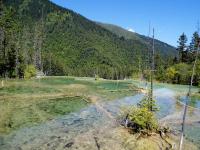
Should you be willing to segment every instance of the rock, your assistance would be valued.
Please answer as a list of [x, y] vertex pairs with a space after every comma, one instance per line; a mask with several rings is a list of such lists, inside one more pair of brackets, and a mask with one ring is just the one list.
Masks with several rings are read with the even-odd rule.
[[65, 130], [64, 133], [69, 133], [69, 131], [67, 130]]
[[51, 136], [50, 139], [51, 140], [56, 139], [58, 137], [54, 135], [55, 136]]
[[71, 142], [67, 143], [64, 147], [65, 148], [70, 148], [74, 143], [75, 142]]

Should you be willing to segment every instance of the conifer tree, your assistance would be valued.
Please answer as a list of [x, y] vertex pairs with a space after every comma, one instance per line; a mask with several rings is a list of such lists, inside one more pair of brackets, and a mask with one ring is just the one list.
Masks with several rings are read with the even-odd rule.
[[199, 37], [200, 39], [198, 32], [194, 32], [191, 42], [189, 47], [191, 52], [192, 51], [193, 51], [197, 49], [199, 41]]
[[5, 68], [5, 34], [3, 26], [4, 26], [4, 14], [3, 7], [3, 3], [4, 2], [0, 1], [0, 76], [3, 76], [5, 71], [4, 72]]
[[187, 60], [185, 59], [187, 56], [187, 44], [186, 46], [187, 41], [187, 37], [184, 33], [179, 37], [178, 44], [179, 44], [177, 49], [179, 52], [179, 60], [180, 62], [184, 62]]
[[16, 58], [17, 60], [16, 50], [14, 45], [11, 45], [9, 48], [8, 52], [7, 56], [8, 55], [6, 67], [7, 67], [8, 74], [10, 78], [15, 77], [16, 77], [16, 71], [15, 73], [16, 65]]

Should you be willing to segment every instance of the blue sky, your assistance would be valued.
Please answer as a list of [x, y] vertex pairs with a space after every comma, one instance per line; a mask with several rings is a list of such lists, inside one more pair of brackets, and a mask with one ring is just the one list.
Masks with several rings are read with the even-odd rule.
[[200, 0], [50, 0], [53, 2], [63, 7], [71, 9], [80, 14], [92, 20], [107, 23], [114, 24], [122, 27], [127, 29], [130, 28], [136, 32], [145, 35], [149, 34], [148, 33], [149, 20], [151, 22], [151, 26], [155, 28], [155, 37], [174, 46], [177, 46], [177, 39], [181, 33], [185, 32], [188, 37], [188, 40], [190, 40], [193, 33], [196, 29], [198, 20], [200, 20]]

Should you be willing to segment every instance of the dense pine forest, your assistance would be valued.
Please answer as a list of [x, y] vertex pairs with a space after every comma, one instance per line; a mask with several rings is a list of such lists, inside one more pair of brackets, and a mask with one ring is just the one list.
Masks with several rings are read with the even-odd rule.
[[[149, 60], [152, 42], [152, 38], [127, 31], [117, 26], [93, 22], [82, 16], [72, 11], [56, 5], [49, 1], [39, 0], [2, 0], [1, 5], [0, 12], [1, 18], [0, 22], [1, 26], [0, 31], [1, 36], [0, 43], [1, 43], [0, 50], [0, 75], [3, 77], [16, 78], [29, 78], [34, 75], [39, 71], [47, 75], [91, 76], [89, 77], [97, 76], [108, 79], [120, 79], [136, 77], [140, 77], [149, 78], [149, 72], [148, 70], [150, 62]], [[165, 81], [173, 83], [178, 83], [187, 84], [191, 75], [190, 71], [198, 41], [199, 35], [195, 32], [190, 45], [186, 45], [187, 39], [185, 34], [181, 35], [179, 40], [177, 49], [165, 43], [155, 40], [155, 59], [156, 79], [160, 81]], [[195, 85], [198, 85], [199, 79], [200, 68], [198, 67], [195, 77]], [[198, 61], [198, 66], [200, 66]]]

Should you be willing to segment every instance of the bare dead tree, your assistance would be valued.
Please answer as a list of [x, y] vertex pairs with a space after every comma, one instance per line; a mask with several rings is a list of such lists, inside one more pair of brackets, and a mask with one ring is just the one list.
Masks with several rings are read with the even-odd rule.
[[52, 73], [52, 53], [50, 51], [49, 55], [50, 53], [49, 62], [49, 70], [48, 74], [51, 75]]
[[42, 50], [43, 42], [45, 37], [43, 36], [45, 35], [44, 32], [44, 24], [43, 9], [42, 10], [42, 16], [40, 20], [37, 24], [36, 26], [35, 24], [35, 28], [34, 35], [35, 33], [34, 40], [34, 46], [33, 46], [35, 51], [34, 62], [35, 65], [38, 70], [43, 71], [42, 56]]
[[16, 45], [16, 61], [15, 59], [16, 63], [16, 68], [15, 66], [16, 75], [19, 76], [19, 56], [20, 42], [20, 36], [21, 38], [20, 31], [17, 36], [16, 42], [17, 40]]
[[[146, 57], [145, 67], [145, 71], [148, 75], [150, 68], [150, 62], [151, 64], [150, 59], [150, 48], [149, 47], [150, 43], [149, 39], [150, 39], [151, 28], [151, 24], [149, 20], [149, 26], [148, 33], [147, 37], [148, 37], [147, 42], [146, 46], [147, 44]], [[149, 90], [148, 89], [148, 80], [146, 76], [145, 83], [145, 90]], [[148, 91], [146, 92], [147, 96], [146, 94], [147, 98], [149, 96], [149, 92]], [[147, 99], [148, 101], [150, 100], [148, 99]]]
[[[4, 64], [3, 67], [3, 72], [2, 72], [4, 79], [6, 76], [5, 68], [6, 58], [5, 60], [6, 56], [6, 52], [5, 47], [6, 43], [5, 36], [5, 31], [2, 25], [3, 23], [2, 19], [4, 14], [3, 6], [3, 2], [4, 1], [0, 0], [0, 22], [1, 20], [0, 25], [0, 58], [3, 64]], [[4, 85], [3, 83], [3, 79], [2, 82], [2, 86]]]
[[182, 125], [181, 134], [179, 146], [179, 150], [182, 150], [183, 146], [183, 141], [185, 129], [185, 123], [187, 111], [189, 102], [191, 99], [191, 90], [193, 85], [193, 81], [195, 73], [196, 66], [198, 58], [199, 51], [200, 45], [200, 41], [198, 41], [198, 47], [196, 51], [196, 54], [195, 59], [192, 70], [192, 74], [190, 82], [189, 88], [186, 99], [186, 103], [185, 103], [183, 116]]
[[153, 34], [152, 41], [152, 45], [151, 60], [151, 71], [150, 80], [151, 88], [150, 86], [149, 100], [149, 107], [151, 108], [149, 108], [152, 112], [153, 110], [153, 104], [152, 106], [153, 102], [153, 85], [154, 71], [154, 65], [155, 67], [154, 62], [154, 55], [155, 51], [154, 42], [154, 27], [153, 30]]

